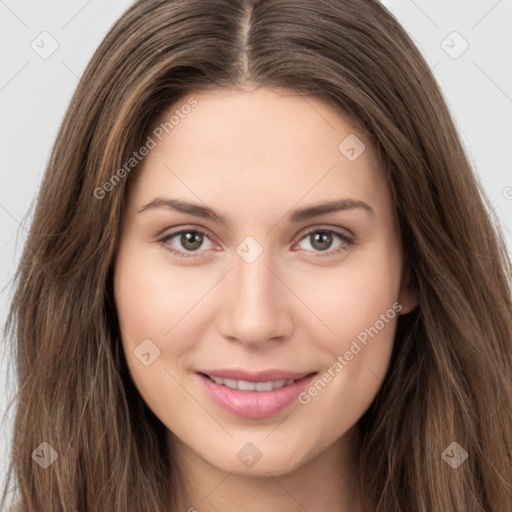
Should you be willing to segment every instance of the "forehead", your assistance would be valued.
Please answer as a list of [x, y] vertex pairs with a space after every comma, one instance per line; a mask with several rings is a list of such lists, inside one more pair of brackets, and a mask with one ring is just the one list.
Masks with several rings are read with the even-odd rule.
[[208, 198], [221, 204], [229, 198], [231, 203], [242, 205], [248, 198], [259, 196], [268, 207], [272, 199], [279, 204], [290, 206], [301, 198], [315, 200], [358, 194], [358, 199], [376, 202], [389, 201], [387, 186], [373, 147], [368, 136], [341, 115], [339, 111], [316, 97], [304, 96], [294, 92], [263, 88], [255, 91], [241, 91], [230, 89], [219, 89], [189, 94], [169, 106], [154, 119], [146, 133], [156, 144], [136, 170], [136, 193], [143, 200], [167, 192], [189, 197]]

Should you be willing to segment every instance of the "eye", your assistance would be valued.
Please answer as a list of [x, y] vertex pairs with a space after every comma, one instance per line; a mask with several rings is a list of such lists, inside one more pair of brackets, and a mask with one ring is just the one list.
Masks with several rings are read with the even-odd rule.
[[[193, 253], [202, 253], [201, 249], [205, 250], [212, 249], [214, 246], [209, 236], [203, 231], [196, 229], [182, 229], [182, 230], [171, 233], [160, 239], [159, 242], [163, 244], [166, 249], [180, 257], [193, 257], [197, 255]], [[317, 256], [325, 256], [335, 254], [349, 248], [354, 244], [354, 239], [350, 236], [343, 232], [332, 228], [315, 228], [305, 234], [297, 245], [307, 240], [310, 247], [304, 249], [317, 253]], [[332, 247], [337, 238], [339, 243], [332, 248]]]
[[[336, 254], [351, 247], [354, 243], [354, 238], [343, 232], [332, 228], [316, 228], [307, 232], [300, 240], [299, 244], [307, 240], [309, 247], [306, 247], [306, 250], [311, 250], [317, 253], [318, 256], [324, 256]], [[332, 249], [333, 244], [336, 240], [338, 237], [338, 244]]]
[[[194, 229], [184, 229], [167, 235], [159, 240], [165, 247], [165, 248], [181, 257], [192, 257], [196, 255], [189, 253], [200, 252], [200, 248], [207, 249], [211, 249], [213, 245], [208, 235], [200, 230]], [[210, 246], [204, 247], [204, 244], [207, 239], [210, 242]], [[178, 245], [182, 245], [178, 249], [174, 248]]]

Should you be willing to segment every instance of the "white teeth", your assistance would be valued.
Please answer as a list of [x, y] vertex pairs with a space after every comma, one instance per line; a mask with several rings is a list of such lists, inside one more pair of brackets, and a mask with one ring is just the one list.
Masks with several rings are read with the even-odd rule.
[[[221, 384], [231, 388], [236, 389], [237, 387], [237, 381], [233, 379], [219, 379], [212, 377], [218, 384]], [[224, 382], [218, 382], [219, 380]]]
[[254, 391], [256, 386], [256, 384], [252, 382], [240, 381], [236, 381], [237, 388], [240, 390], [245, 391]]
[[213, 377], [210, 376], [210, 379], [216, 383], [233, 389], [237, 389], [243, 391], [270, 391], [274, 389], [278, 389], [291, 384], [297, 379], [282, 380], [262, 382], [257, 383], [240, 380], [228, 379]]
[[275, 385], [271, 382], [262, 382], [256, 383], [254, 387], [255, 391], [271, 391], [272, 389], [281, 387], [283, 386], [278, 386], [278, 382], [284, 382], [282, 381], [276, 381]]

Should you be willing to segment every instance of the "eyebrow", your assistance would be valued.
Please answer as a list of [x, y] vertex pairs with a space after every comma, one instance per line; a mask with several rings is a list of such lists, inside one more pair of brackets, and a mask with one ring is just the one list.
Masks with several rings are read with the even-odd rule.
[[[139, 209], [138, 214], [149, 210], [161, 208], [171, 209], [183, 213], [218, 222], [226, 226], [230, 225], [227, 218], [223, 215], [208, 207], [182, 200], [161, 197], [157, 197], [146, 204]], [[325, 202], [305, 208], [293, 211], [288, 216], [289, 222], [296, 223], [319, 216], [340, 211], [344, 211], [358, 209], [362, 209], [371, 215], [375, 214], [374, 210], [366, 203], [356, 199], [346, 198], [338, 200]]]

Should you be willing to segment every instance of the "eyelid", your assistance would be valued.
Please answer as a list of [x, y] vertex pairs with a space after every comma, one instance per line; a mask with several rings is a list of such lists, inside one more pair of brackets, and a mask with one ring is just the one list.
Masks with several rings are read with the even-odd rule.
[[353, 239], [354, 237], [353, 233], [348, 230], [348, 229], [337, 226], [315, 224], [315, 225], [310, 226], [301, 231], [300, 240], [301, 240], [306, 236], [314, 232], [321, 231], [334, 232], [334, 233], [342, 235], [347, 238]]

